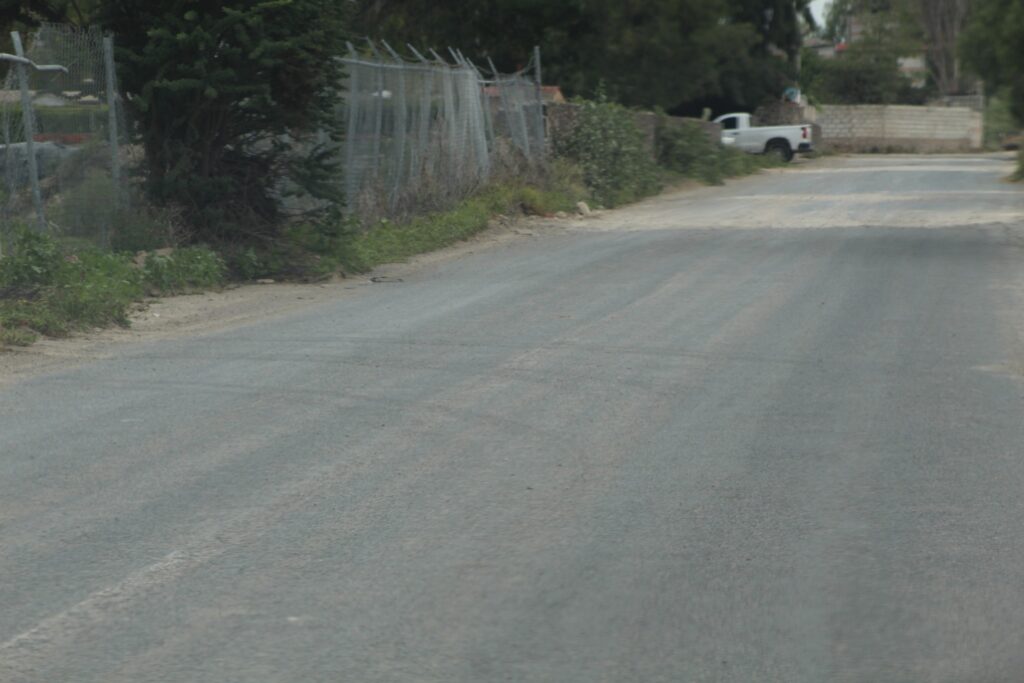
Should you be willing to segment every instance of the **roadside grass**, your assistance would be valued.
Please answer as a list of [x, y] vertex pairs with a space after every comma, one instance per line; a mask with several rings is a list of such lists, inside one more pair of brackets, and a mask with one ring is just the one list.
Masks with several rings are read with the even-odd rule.
[[440, 249], [466, 239], [486, 229], [493, 218], [500, 215], [532, 215], [551, 216], [559, 212], [573, 212], [579, 201], [592, 199], [580, 168], [567, 160], [555, 158], [530, 183], [521, 179], [507, 180], [489, 185], [447, 210], [431, 212], [398, 220], [380, 220], [370, 224], [361, 224], [356, 220], [335, 215], [316, 223], [297, 223], [287, 226], [280, 238], [261, 244], [251, 244], [240, 247], [226, 246], [223, 253], [231, 276], [241, 281], [261, 278], [312, 280], [324, 279], [338, 273], [363, 273], [381, 264], [405, 261], [415, 255]]
[[413, 256], [442, 248], [467, 239], [487, 228], [491, 219], [497, 215], [519, 214], [532, 215], [552, 215], [558, 212], [575, 210], [577, 202], [588, 197], [582, 185], [554, 183], [548, 186], [529, 185], [518, 183], [504, 183], [485, 188], [479, 193], [463, 201], [450, 210], [416, 217], [400, 222], [382, 221], [366, 229], [349, 233], [340, 241], [336, 255], [337, 265], [350, 272], [365, 272], [380, 264], [404, 261]]
[[224, 283], [225, 267], [215, 253], [204, 247], [196, 247], [152, 253], [133, 259], [132, 254], [106, 252], [90, 247], [70, 249], [55, 238], [24, 229], [15, 236], [9, 252], [0, 260], [0, 346], [31, 346], [40, 336], [65, 337], [75, 331], [114, 325], [127, 326], [130, 307], [145, 296], [179, 293], [217, 287]]

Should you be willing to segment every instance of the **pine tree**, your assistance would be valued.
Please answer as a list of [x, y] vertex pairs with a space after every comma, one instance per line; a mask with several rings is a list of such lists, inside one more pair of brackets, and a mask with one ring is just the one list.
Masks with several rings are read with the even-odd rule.
[[334, 114], [343, 75], [337, 56], [343, 54], [346, 28], [345, 3], [329, 0], [105, 0], [98, 12], [100, 22], [118, 37], [119, 75], [145, 148], [150, 194], [158, 203], [180, 206], [201, 239], [231, 239], [243, 233], [272, 231], [282, 217], [282, 196], [287, 187], [319, 198], [336, 199], [328, 146], [338, 143], [338, 127]]

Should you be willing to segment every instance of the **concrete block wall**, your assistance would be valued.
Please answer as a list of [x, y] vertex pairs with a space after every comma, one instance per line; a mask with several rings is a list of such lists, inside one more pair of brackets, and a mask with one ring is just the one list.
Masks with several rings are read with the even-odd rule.
[[983, 115], [966, 107], [935, 107], [896, 105], [826, 105], [820, 108], [818, 122], [822, 128], [823, 142], [830, 147], [844, 151], [866, 152], [877, 151], [933, 152], [960, 152], [980, 149], [983, 141]]

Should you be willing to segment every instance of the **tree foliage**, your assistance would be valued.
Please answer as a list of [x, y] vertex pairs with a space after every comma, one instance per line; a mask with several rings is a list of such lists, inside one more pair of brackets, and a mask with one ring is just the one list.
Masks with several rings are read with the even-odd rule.
[[1011, 109], [1018, 122], [1024, 124], [1024, 5], [1018, 0], [977, 0], [961, 38], [960, 49], [966, 66], [994, 88], [1006, 88], [1010, 94]]
[[229, 238], [245, 228], [273, 225], [280, 216], [282, 193], [289, 187], [319, 197], [331, 197], [330, 169], [325, 150], [312, 143], [313, 132], [334, 129], [333, 111], [343, 75], [335, 56], [343, 52], [346, 24], [343, 3], [323, 0], [104, 0], [97, 17], [103, 26], [117, 35], [121, 85], [128, 95], [146, 152], [149, 188], [158, 203], [178, 205], [204, 237]]
[[732, 16], [734, 20], [751, 25], [759, 35], [758, 49], [763, 53], [768, 53], [774, 48], [785, 53], [790, 60], [794, 60], [799, 52], [803, 42], [802, 38], [805, 28], [816, 28], [816, 22], [810, 7], [812, 0], [732, 0], [733, 11]]
[[972, 0], [917, 0], [916, 7], [925, 36], [927, 60], [930, 73], [940, 92], [949, 95], [961, 92], [964, 86], [957, 51], [957, 45], [961, 32], [965, 26]]
[[599, 95], [597, 100], [582, 102], [576, 113], [577, 120], [568, 136], [555, 138], [555, 153], [580, 165], [583, 173], [583, 179], [595, 200], [608, 208], [633, 201], [654, 193], [660, 189], [659, 174], [647, 140], [637, 125], [633, 112], [618, 104], [610, 102]]
[[912, 88], [910, 80], [900, 72], [899, 58], [920, 54], [923, 48], [920, 18], [917, 12], [917, 0], [835, 0], [829, 8], [822, 34], [843, 47], [833, 59], [824, 59], [811, 52], [804, 54], [802, 82], [807, 93], [813, 98], [824, 103], [851, 104], [886, 104], [895, 103], [920, 104], [927, 92]]
[[545, 81], [559, 84], [568, 95], [594, 96], [599, 90], [629, 106], [659, 107], [675, 111], [698, 111], [705, 105], [753, 108], [764, 99], [778, 97], [795, 75], [785, 56], [798, 53], [801, 16], [807, 15], [808, 0], [515, 0], [478, 0], [472, 3], [438, 3], [432, 0], [357, 0], [356, 32], [385, 39], [397, 46], [457, 47], [469, 56], [489, 57], [506, 72], [524, 66], [534, 45], [542, 47]]
[[833, 59], [825, 59], [812, 52], [805, 52], [803, 67], [803, 83], [805, 90], [812, 99], [825, 104], [918, 104], [924, 93], [913, 90], [909, 81], [899, 70], [898, 57], [893, 51], [855, 43]]

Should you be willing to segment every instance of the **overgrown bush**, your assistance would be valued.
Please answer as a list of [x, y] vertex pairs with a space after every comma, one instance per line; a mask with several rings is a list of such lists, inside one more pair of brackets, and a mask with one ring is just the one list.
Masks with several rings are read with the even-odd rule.
[[141, 264], [134, 262], [131, 254], [106, 252], [91, 247], [68, 252], [54, 237], [23, 229], [14, 240], [11, 250], [0, 261], [0, 344], [24, 345], [32, 343], [39, 334], [60, 337], [79, 329], [127, 324], [130, 306], [146, 294], [167, 294], [219, 286], [223, 282], [224, 266], [219, 257], [209, 249], [198, 247], [147, 255]]
[[710, 184], [717, 184], [722, 181], [723, 173], [720, 161], [721, 145], [711, 140], [701, 126], [697, 122], [686, 121], [670, 124], [663, 118], [659, 123], [657, 137], [657, 155], [659, 164], [663, 167], [685, 176], [701, 180]]
[[988, 99], [984, 113], [984, 142], [987, 149], [996, 150], [1001, 149], [1007, 138], [1018, 133], [1020, 128], [1013, 116], [1011, 109], [1011, 92], [1005, 87]]
[[0, 260], [0, 328], [7, 343], [22, 343], [31, 341], [35, 335], [64, 336], [74, 329], [127, 323], [127, 307], [143, 293], [143, 277], [127, 256], [90, 249], [73, 254], [65, 253], [54, 238], [26, 230], [16, 238], [12, 252]]
[[661, 187], [660, 174], [643, 134], [637, 127], [633, 113], [624, 107], [601, 98], [595, 101], [581, 101], [576, 114], [576, 124], [568, 135], [555, 139], [555, 153], [580, 165], [585, 184], [595, 200], [606, 207], [612, 207], [642, 198], [658, 191]]
[[713, 141], [698, 123], [687, 121], [669, 123], [663, 119], [658, 126], [657, 143], [659, 165], [671, 171], [713, 185], [721, 184], [727, 178], [747, 175], [767, 167], [777, 165], [781, 162], [772, 155], [761, 154], [757, 155], [749, 154]]

